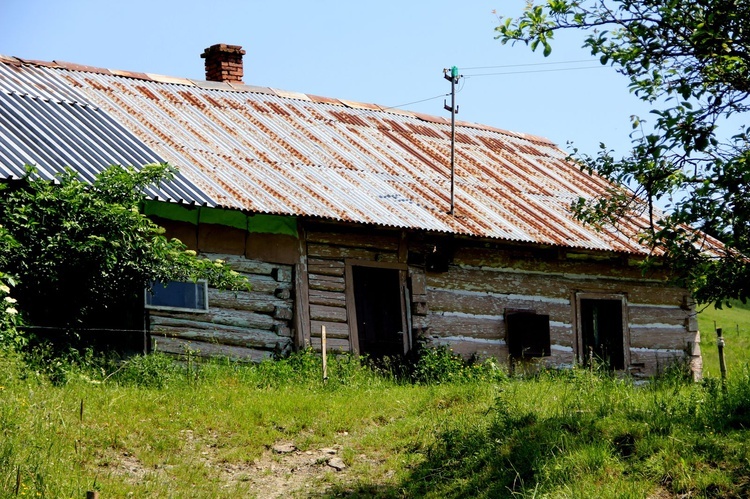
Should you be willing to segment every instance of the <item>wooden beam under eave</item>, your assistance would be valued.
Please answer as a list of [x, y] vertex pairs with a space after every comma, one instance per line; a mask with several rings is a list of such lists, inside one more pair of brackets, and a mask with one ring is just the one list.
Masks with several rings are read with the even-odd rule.
[[298, 218], [298, 227], [299, 261], [294, 265], [295, 273], [295, 302], [293, 320], [295, 331], [295, 345], [297, 349], [306, 348], [311, 345], [311, 331], [308, 270], [306, 233], [301, 221]]

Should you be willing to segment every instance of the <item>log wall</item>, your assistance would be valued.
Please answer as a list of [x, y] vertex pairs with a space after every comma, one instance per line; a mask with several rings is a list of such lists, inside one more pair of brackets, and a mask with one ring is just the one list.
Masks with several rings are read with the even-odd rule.
[[643, 275], [641, 269], [619, 256], [606, 257], [554, 250], [525, 253], [523, 248], [482, 248], [467, 241], [465, 246], [458, 244], [447, 272], [426, 272], [427, 314], [419, 323], [420, 333], [431, 342], [447, 345], [465, 356], [508, 358], [504, 314], [507, 309], [523, 309], [550, 316], [551, 356], [543, 360], [550, 365], [572, 365], [577, 359], [579, 346], [576, 324], [576, 293], [585, 293], [590, 297], [600, 294], [623, 296], [626, 303], [626, 320], [630, 347], [625, 356], [631, 360], [626, 370], [635, 376], [651, 376], [677, 359], [687, 360], [695, 372], [700, 373], [700, 351], [695, 309], [684, 290], [668, 285], [658, 273]]
[[[179, 355], [189, 354], [207, 357], [218, 356], [244, 361], [257, 361], [289, 353], [294, 347], [292, 318], [294, 306], [294, 265], [283, 263], [270, 263], [251, 258], [255, 248], [264, 245], [256, 243], [270, 236], [259, 234], [246, 234], [235, 229], [218, 226], [197, 227], [173, 222], [168, 227], [167, 236], [187, 238], [191, 234], [198, 234], [194, 239], [188, 239], [189, 246], [198, 250], [203, 255], [212, 259], [222, 259], [234, 270], [247, 277], [252, 291], [231, 291], [208, 288], [208, 312], [181, 312], [153, 310], [148, 311], [152, 350]], [[290, 260], [290, 251], [286, 250], [278, 260]], [[273, 244], [278, 245], [279, 236], [273, 236]], [[232, 251], [218, 254], [216, 250]], [[284, 248], [292, 246], [284, 241]]]
[[[209, 355], [258, 360], [310, 345], [319, 351], [322, 325], [326, 327], [329, 349], [340, 352], [354, 351], [356, 344], [351, 323], [352, 291], [347, 289], [347, 261], [399, 264], [406, 270], [409, 293], [407, 312], [413, 340], [448, 346], [465, 357], [494, 357], [504, 362], [508, 360], [505, 315], [508, 310], [526, 310], [550, 316], [551, 355], [542, 361], [551, 366], [571, 366], [579, 359], [579, 336], [576, 323], [577, 294], [624, 297], [625, 303], [626, 338], [629, 345], [626, 370], [636, 376], [652, 376], [678, 358], [689, 361], [695, 373], [701, 373], [700, 342], [695, 309], [685, 290], [668, 285], [658, 271], [644, 275], [639, 267], [622, 255], [508, 244], [482, 242], [477, 240], [333, 223], [307, 221], [301, 231], [301, 239], [292, 246], [285, 240], [259, 241], [241, 243], [243, 237], [232, 229], [223, 243], [211, 240], [222, 232], [214, 227], [198, 230], [193, 245], [212, 258], [223, 258], [236, 270], [247, 275], [254, 289], [250, 292], [209, 291], [209, 312], [204, 314], [151, 312], [151, 328], [155, 349], [182, 354], [188, 348]], [[229, 249], [236, 254], [220, 255], [208, 250]], [[280, 257], [265, 255], [271, 250]], [[285, 250], [279, 253], [272, 244]]]
[[353, 350], [352, 328], [350, 327], [345, 272], [347, 259], [364, 261], [398, 263], [399, 233], [395, 231], [359, 230], [334, 224], [314, 224], [309, 226], [306, 232], [311, 335], [310, 341], [313, 348], [320, 351], [322, 326], [326, 327], [327, 343], [329, 350], [337, 352], [349, 352]]

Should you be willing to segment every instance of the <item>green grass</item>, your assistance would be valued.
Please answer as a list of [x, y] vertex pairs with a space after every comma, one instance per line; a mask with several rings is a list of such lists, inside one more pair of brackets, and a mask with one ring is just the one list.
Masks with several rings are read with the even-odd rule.
[[[0, 497], [84, 497], [87, 490], [99, 490], [102, 497], [266, 497], [269, 489], [258, 489], [264, 480], [276, 477], [280, 494], [291, 497], [747, 497], [750, 491], [750, 370], [733, 367], [725, 388], [714, 377], [698, 384], [685, 381], [678, 368], [646, 386], [588, 370], [543, 371], [528, 377], [510, 377], [494, 365], [466, 367], [447, 356], [447, 352], [427, 353], [408, 382], [393, 376], [399, 366], [371, 369], [350, 356], [330, 360], [328, 383], [320, 381], [320, 360], [308, 352], [283, 361], [252, 366], [224, 362], [175, 364], [162, 355], [135, 358], [119, 365], [86, 354], [51, 363], [0, 353]], [[321, 448], [335, 448], [349, 468], [337, 474], [317, 457]], [[292, 442], [300, 451], [287, 457], [269, 451], [278, 442]], [[296, 483], [294, 474], [307, 473]], [[301, 461], [290, 468], [292, 456]]]
[[750, 303], [733, 302], [731, 307], [725, 307], [717, 309], [712, 305], [706, 307], [699, 315], [699, 329], [701, 333], [701, 348], [703, 357], [704, 375], [719, 377], [720, 373], [715, 328], [722, 328], [725, 344], [724, 351], [728, 372], [741, 369], [750, 362]]

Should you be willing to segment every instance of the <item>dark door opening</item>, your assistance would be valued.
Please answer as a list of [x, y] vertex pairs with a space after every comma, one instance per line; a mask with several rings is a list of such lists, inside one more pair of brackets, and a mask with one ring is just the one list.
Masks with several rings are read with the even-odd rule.
[[621, 300], [603, 299], [580, 299], [582, 346], [582, 357], [585, 363], [589, 363], [592, 358], [604, 363], [611, 369], [615, 370], [624, 369], [624, 351], [622, 305]]
[[404, 354], [404, 313], [403, 315], [399, 270], [374, 267], [352, 266], [352, 274], [356, 311], [359, 348], [359, 354], [366, 354], [375, 359], [380, 359], [386, 356], [396, 356]]

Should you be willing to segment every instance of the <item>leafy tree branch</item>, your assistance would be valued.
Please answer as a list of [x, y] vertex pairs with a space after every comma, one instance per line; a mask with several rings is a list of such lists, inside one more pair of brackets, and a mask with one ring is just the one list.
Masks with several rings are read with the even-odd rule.
[[106, 169], [90, 183], [81, 180], [70, 169], [52, 182], [41, 180], [31, 166], [23, 179], [0, 186], [0, 243], [0, 280], [14, 279], [13, 295], [18, 307], [30, 324], [69, 328], [109, 325], [119, 319], [118, 313], [143, 302], [143, 290], [154, 281], [207, 279], [212, 286], [235, 289], [248, 288], [247, 280], [221, 262], [202, 258], [178, 240], [165, 238], [163, 229], [141, 213], [139, 207], [144, 200], [145, 189], [172, 178], [174, 170], [166, 164], [151, 164], [138, 170], [116, 166]]
[[[632, 189], [630, 196], [616, 188], [603, 200], [580, 200], [572, 206], [579, 219], [597, 225], [621, 223], [626, 212], [643, 213], [651, 220], [640, 237], [660, 260], [668, 262], [675, 280], [689, 288], [699, 301], [721, 303], [733, 298], [745, 301], [750, 295], [750, 133], [742, 121], [750, 109], [750, 3], [739, 0], [551, 0], [538, 5], [531, 1], [518, 19], [502, 19], [495, 32], [502, 43], [526, 43], [533, 51], [541, 46], [545, 55], [550, 55], [555, 33], [565, 30], [582, 32], [582, 45], [602, 62], [629, 78], [629, 90], [652, 107], [653, 122], [646, 128], [642, 119], [633, 115], [632, 149], [626, 157], [616, 158], [605, 146], [593, 156], [575, 150], [572, 157], [586, 169], [598, 173], [618, 185]], [[660, 200], [669, 207], [664, 215], [654, 208], [654, 202]], [[717, 246], [710, 236], [724, 244]]]

